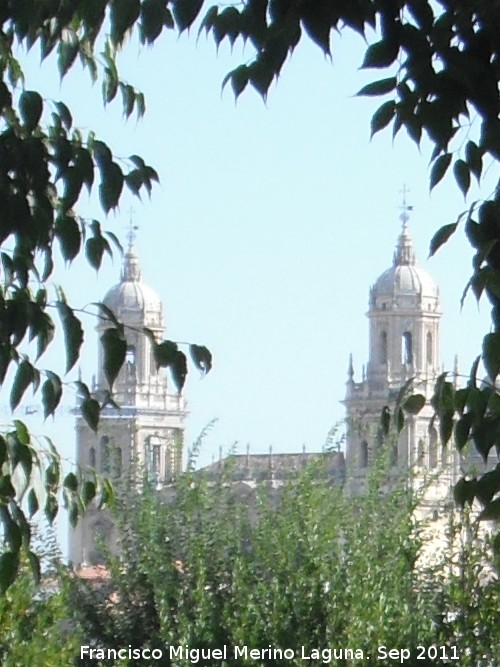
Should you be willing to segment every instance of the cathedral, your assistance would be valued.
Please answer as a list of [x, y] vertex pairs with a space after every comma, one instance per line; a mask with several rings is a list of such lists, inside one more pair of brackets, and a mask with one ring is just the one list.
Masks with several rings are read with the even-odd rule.
[[[147, 476], [160, 490], [182, 467], [184, 419], [186, 415], [184, 400], [175, 390], [171, 392], [165, 369], [157, 370], [150, 341], [142, 332], [144, 327], [149, 328], [159, 340], [164, 337], [165, 327], [163, 307], [159, 295], [142, 280], [138, 257], [134, 245], [134, 235], [130, 233], [128, 248], [124, 256], [120, 282], [111, 288], [102, 301], [124, 325], [127, 344], [126, 360], [114, 384], [113, 391], [114, 399], [121, 409], [108, 406], [102, 410], [98, 432], [94, 434], [80, 414], [76, 419], [76, 448], [77, 464], [82, 472], [93, 470], [114, 480], [118, 488], [120, 480]], [[102, 539], [112, 548], [116, 543], [115, 527], [106, 512], [89, 507], [72, 533], [70, 543], [70, 560], [76, 566], [85, 563], [93, 564], [100, 561], [99, 544]], [[93, 382], [93, 393], [108, 389], [103, 367], [102, 351], [99, 347], [97, 363], [98, 372]], [[96, 329], [99, 337], [109, 324], [102, 318]]]
[[[433, 411], [430, 401], [440, 369], [440, 298], [438, 286], [427, 272], [418, 265], [408, 225], [410, 207], [403, 204], [402, 229], [395, 248], [392, 265], [376, 280], [369, 293], [369, 356], [360, 381], [356, 380], [351, 357], [345, 399], [347, 432], [345, 452], [331, 452], [328, 469], [333, 483], [343, 485], [347, 493], [358, 494], [366, 487], [367, 473], [384, 441], [380, 426], [381, 411], [387, 405], [393, 407], [402, 386], [407, 383], [411, 392], [425, 395], [426, 403], [417, 415], [407, 415], [404, 428], [390, 447], [390, 467], [395, 479], [404, 475], [420, 488], [430, 473], [436, 479], [423, 495], [423, 512], [434, 513], [450, 499], [451, 490], [459, 475], [459, 462], [453, 447], [442, 448], [432, 419]], [[120, 409], [109, 406], [103, 410], [97, 435], [92, 431], [80, 415], [76, 421], [78, 465], [82, 471], [93, 469], [116, 480], [137, 478], [134, 466], [161, 490], [182, 468], [184, 418], [186, 414], [183, 397], [170, 392], [165, 371], [156, 369], [149, 340], [141, 331], [146, 326], [161, 340], [166, 329], [160, 297], [142, 281], [138, 259], [131, 234], [128, 249], [124, 256], [120, 282], [108, 291], [103, 302], [125, 326], [127, 345], [126, 361], [114, 385], [114, 398]], [[264, 481], [272, 489], [278, 489], [317, 454], [251, 454], [247, 451], [246, 455], [234, 455], [203, 468], [209, 479], [217, 477], [229, 465], [243, 502], [258, 482]], [[99, 543], [102, 539], [113, 548], [117, 541], [113, 522], [106, 512], [88, 509], [71, 536], [70, 557], [74, 565], [100, 562]], [[93, 392], [107, 388], [100, 349]], [[108, 323], [101, 319], [96, 332], [101, 336]]]

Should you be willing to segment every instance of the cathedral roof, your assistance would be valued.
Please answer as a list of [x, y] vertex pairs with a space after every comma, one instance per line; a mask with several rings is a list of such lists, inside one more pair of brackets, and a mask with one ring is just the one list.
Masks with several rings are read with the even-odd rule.
[[376, 281], [372, 293], [373, 297], [380, 296], [415, 295], [438, 298], [439, 290], [433, 279], [424, 269], [417, 265], [415, 253], [412, 240], [407, 227], [407, 219], [404, 215], [402, 230], [394, 253], [393, 266], [386, 270]]
[[124, 256], [124, 258], [120, 282], [111, 288], [106, 294], [102, 302], [115, 313], [119, 318], [123, 311], [145, 314], [162, 314], [162, 304], [160, 296], [150, 287], [142, 281], [138, 257], [132, 242], [130, 242], [128, 249]]

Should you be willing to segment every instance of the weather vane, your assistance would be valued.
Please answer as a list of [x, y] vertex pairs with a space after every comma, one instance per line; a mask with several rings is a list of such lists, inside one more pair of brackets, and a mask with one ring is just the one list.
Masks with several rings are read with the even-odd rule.
[[401, 196], [402, 194], [403, 200], [402, 205], [398, 206], [402, 211], [400, 218], [403, 224], [403, 227], [405, 227], [409, 219], [409, 212], [413, 210], [413, 206], [407, 204], [407, 201], [406, 197], [410, 190], [404, 183], [403, 187], [400, 191]]

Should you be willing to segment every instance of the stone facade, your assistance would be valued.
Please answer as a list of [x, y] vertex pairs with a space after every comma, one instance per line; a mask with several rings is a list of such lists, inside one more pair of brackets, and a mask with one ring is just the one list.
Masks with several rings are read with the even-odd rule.
[[[121, 480], [146, 477], [160, 489], [182, 468], [184, 420], [186, 413], [183, 397], [171, 391], [165, 369], [156, 370], [151, 343], [142, 330], [147, 327], [159, 341], [165, 334], [163, 307], [159, 296], [142, 281], [138, 258], [131, 239], [124, 258], [120, 282], [108, 291], [102, 301], [125, 326], [127, 345], [126, 361], [115, 382], [113, 389], [114, 399], [121, 409], [108, 406], [102, 411], [98, 432], [94, 433], [79, 414], [76, 419], [77, 465], [83, 472], [93, 470], [115, 479], [115, 485], [119, 490]], [[115, 526], [108, 514], [91, 507], [72, 533], [70, 543], [70, 559], [76, 567], [83, 563], [94, 564], [100, 561], [99, 540], [103, 539], [112, 550], [116, 548]], [[98, 354], [98, 371], [93, 383], [93, 390], [96, 394], [109, 388], [103, 371], [103, 351], [100, 346]], [[102, 318], [97, 327], [99, 337], [111, 323]]]
[[[367, 473], [377, 453], [383, 445], [391, 449], [388, 455], [394, 478], [407, 477], [415, 487], [421, 487], [425, 479], [434, 478], [424, 494], [423, 505], [428, 511], [442, 506], [451, 496], [452, 487], [459, 475], [459, 460], [452, 445], [443, 448], [439, 442], [437, 424], [432, 424], [433, 409], [430, 403], [436, 380], [440, 373], [440, 326], [441, 314], [439, 289], [429, 274], [418, 265], [408, 227], [408, 207], [404, 206], [401, 231], [394, 254], [392, 266], [382, 273], [369, 292], [369, 359], [360, 381], [356, 381], [351, 357], [349, 365], [345, 400], [347, 424], [346, 455], [347, 478], [346, 489], [348, 493], [360, 493], [365, 488]], [[401, 390], [406, 385], [409, 393], [423, 394], [427, 402], [417, 415], [406, 415], [405, 427], [391, 445], [386, 442], [379, 422], [385, 405], [393, 410]]]

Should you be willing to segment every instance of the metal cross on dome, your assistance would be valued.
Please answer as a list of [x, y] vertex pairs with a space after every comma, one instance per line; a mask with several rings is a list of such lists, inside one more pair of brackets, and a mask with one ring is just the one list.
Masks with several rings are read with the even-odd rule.
[[126, 236], [128, 243], [129, 248], [132, 248], [137, 235], [136, 233], [139, 228], [138, 225], [134, 224], [133, 220], [133, 216], [136, 211], [131, 207], [129, 211], [129, 216], [128, 231]]
[[409, 212], [413, 210], [413, 206], [407, 204], [407, 200], [406, 197], [410, 190], [404, 183], [402, 188], [399, 193], [403, 195], [403, 200], [402, 205], [399, 207], [402, 211], [400, 218], [403, 224], [403, 228], [405, 228], [410, 216], [409, 217]]

